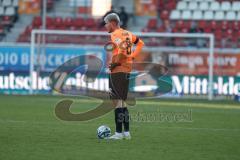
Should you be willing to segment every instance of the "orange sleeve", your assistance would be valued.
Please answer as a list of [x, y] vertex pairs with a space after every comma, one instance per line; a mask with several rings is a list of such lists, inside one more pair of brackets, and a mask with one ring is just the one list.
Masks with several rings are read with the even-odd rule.
[[132, 43], [136, 42], [137, 38], [137, 36], [133, 35], [132, 36]]
[[132, 43], [137, 45], [136, 46], [136, 47], [132, 54], [132, 57], [135, 58], [141, 51], [144, 45], [144, 43], [141, 39], [134, 35], [132, 35]]

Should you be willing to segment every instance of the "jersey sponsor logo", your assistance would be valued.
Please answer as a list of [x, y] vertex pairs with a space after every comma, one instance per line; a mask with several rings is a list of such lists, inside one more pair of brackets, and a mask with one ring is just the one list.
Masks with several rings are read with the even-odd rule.
[[118, 45], [123, 41], [119, 38], [117, 38], [113, 41]]

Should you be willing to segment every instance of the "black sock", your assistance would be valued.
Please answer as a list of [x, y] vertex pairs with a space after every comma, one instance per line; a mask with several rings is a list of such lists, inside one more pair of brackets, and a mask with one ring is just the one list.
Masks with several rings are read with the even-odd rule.
[[124, 131], [127, 132], [129, 131], [129, 113], [127, 108], [123, 108], [124, 118], [123, 124], [124, 126]]
[[116, 108], [115, 111], [115, 118], [116, 132], [118, 133], [122, 133], [122, 124], [124, 120], [123, 108]]

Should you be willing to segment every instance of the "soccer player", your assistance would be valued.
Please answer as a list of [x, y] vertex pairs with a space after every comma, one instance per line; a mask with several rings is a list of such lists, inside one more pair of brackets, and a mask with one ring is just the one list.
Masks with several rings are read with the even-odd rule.
[[[113, 102], [115, 109], [115, 120], [116, 130], [115, 134], [110, 137], [110, 139], [116, 139], [116, 140], [125, 138], [126, 139], [132, 139], [129, 130], [129, 113], [125, 102], [127, 98], [128, 91], [129, 85], [129, 77], [132, 70], [132, 64], [135, 57], [139, 54], [143, 47], [144, 43], [141, 39], [134, 35], [130, 32], [121, 28], [120, 27], [120, 20], [119, 16], [115, 13], [111, 13], [106, 15], [104, 19], [106, 29], [111, 35], [111, 41], [115, 47], [112, 52], [112, 59], [108, 69], [110, 69], [109, 80], [110, 98]], [[132, 50], [132, 45], [134, 44], [137, 46], [133, 52]], [[122, 126], [124, 126], [124, 131], [122, 134]]]

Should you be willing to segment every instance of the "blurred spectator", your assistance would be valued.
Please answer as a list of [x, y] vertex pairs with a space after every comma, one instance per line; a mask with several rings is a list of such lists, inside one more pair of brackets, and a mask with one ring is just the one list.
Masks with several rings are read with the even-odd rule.
[[163, 25], [164, 27], [166, 32], [172, 32], [172, 28], [170, 23], [169, 20], [165, 20], [163, 21]]
[[128, 18], [129, 18], [128, 15], [125, 10], [125, 7], [121, 7], [120, 10], [119, 16], [121, 20], [121, 26], [124, 30], [125, 29], [127, 28]]
[[192, 22], [191, 25], [190, 30], [189, 28], [189, 33], [198, 33], [198, 27], [196, 23]]
[[102, 17], [106, 17], [105, 16], [111, 13], [117, 13], [118, 14], [114, 7], [115, 6], [111, 6], [111, 7], [110, 11], [106, 12], [104, 16]]

